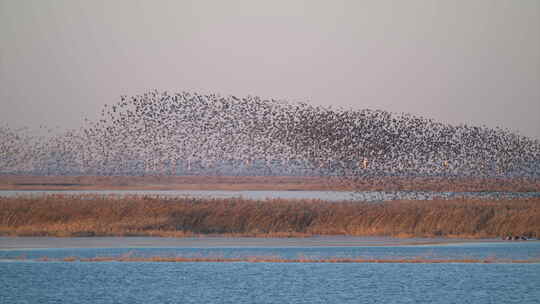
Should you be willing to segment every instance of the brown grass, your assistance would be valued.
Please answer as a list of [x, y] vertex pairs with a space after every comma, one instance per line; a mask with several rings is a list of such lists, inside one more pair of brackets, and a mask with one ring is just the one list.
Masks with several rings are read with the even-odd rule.
[[356, 180], [325, 177], [258, 176], [28, 176], [0, 175], [0, 190], [334, 190], [338, 191], [401, 190], [446, 191], [540, 191], [540, 180], [520, 178], [507, 179], [499, 178], [464, 178], [430, 177], [390, 177], [355, 179]]
[[320, 235], [381, 236], [414, 237], [450, 237], [469, 238], [500, 237], [508, 234], [540, 237], [540, 198], [504, 200], [461, 199], [420, 201], [396, 201], [377, 204], [370, 204], [359, 202], [344, 202], [334, 203], [315, 200], [289, 200], [277, 199], [265, 201], [246, 200], [237, 198], [225, 199], [209, 199], [179, 198], [165, 199], [143, 196], [122, 197], [93, 195], [51, 195], [34, 198], [28, 197], [0, 197], [0, 235], [13, 236], [56, 236], [63, 237], [86, 236], [152, 236], [181, 237], [206, 235], [229, 236], [284, 237]]

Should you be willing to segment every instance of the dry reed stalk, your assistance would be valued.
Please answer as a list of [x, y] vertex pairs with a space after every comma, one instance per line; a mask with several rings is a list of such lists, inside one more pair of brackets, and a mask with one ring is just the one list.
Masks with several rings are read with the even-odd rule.
[[216, 236], [281, 237], [305, 237], [315, 235], [327, 235], [470, 238], [500, 237], [510, 234], [539, 238], [540, 234], [540, 198], [501, 200], [471, 199], [459, 199], [420, 201], [395, 201], [377, 204], [358, 202], [326, 202], [318, 200], [289, 200], [279, 199], [264, 201], [245, 200], [237, 198], [225, 199], [205, 199], [181, 198], [163, 199], [145, 196], [115, 197], [96, 195], [64, 195], [33, 198], [27, 197], [0, 197], [0, 235], [15, 236], [149, 236], [171, 237]]

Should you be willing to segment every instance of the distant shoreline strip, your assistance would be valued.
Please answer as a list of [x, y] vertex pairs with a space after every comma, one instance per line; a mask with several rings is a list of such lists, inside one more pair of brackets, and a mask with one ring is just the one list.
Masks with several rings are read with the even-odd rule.
[[194, 263], [198, 262], [211, 263], [237, 263], [241, 262], [246, 263], [379, 263], [434, 264], [463, 263], [472, 264], [536, 264], [540, 263], [540, 259], [536, 258], [532, 259], [505, 259], [491, 258], [475, 259], [457, 258], [453, 259], [407, 258], [385, 259], [347, 258], [332, 257], [324, 258], [288, 258], [259, 256], [247, 257], [234, 257], [230, 258], [222, 257], [163, 257], [159, 256], [149, 257], [128, 257], [124, 256], [110, 257], [98, 257], [86, 258], [71, 256], [70, 257], [58, 258], [41, 257], [36, 259], [32, 259], [20, 258], [12, 260], [14, 261], [57, 262], [155, 262], [182, 263]]

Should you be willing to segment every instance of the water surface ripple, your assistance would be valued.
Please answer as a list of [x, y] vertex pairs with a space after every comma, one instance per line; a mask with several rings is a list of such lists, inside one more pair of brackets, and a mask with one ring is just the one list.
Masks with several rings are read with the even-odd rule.
[[540, 241], [506, 242], [489, 240], [475, 241], [454, 241], [415, 239], [406, 241], [388, 238], [366, 238], [323, 237], [306, 239], [202, 238], [181, 239], [151, 238], [0, 238], [0, 303], [211, 303], [478, 303], [539, 303], [540, 264], [498, 263], [494, 264], [464, 263], [423, 264], [365, 263], [259, 263], [240, 262], [228, 263], [191, 262], [173, 263], [139, 262], [42, 262], [38, 258], [60, 259], [71, 256], [86, 257], [106, 257], [127, 255], [145, 257], [159, 256], [182, 257], [226, 257], [277, 256], [287, 259], [297, 258], [356, 257], [367, 259], [500, 259], [517, 260], [538, 259], [540, 255]]
[[538, 285], [540, 281], [540, 265], [488, 264], [309, 264], [241, 263], [70, 263], [55, 262], [48, 263], [1, 263], [2, 274], [0, 281], [3, 290], [0, 296], [0, 303], [82, 303], [253, 303], [477, 303], [537, 303], [540, 296]]

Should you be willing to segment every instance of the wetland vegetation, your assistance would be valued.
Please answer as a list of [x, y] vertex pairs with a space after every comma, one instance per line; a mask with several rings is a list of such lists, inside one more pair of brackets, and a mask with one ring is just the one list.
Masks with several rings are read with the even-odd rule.
[[317, 200], [289, 200], [277, 199], [261, 201], [236, 198], [219, 199], [205, 198], [164, 198], [145, 196], [67, 195], [49, 195], [36, 197], [0, 197], [0, 234], [6, 236], [56, 236], [65, 237], [88, 236], [162, 236], [167, 237], [218, 236], [295, 237], [321, 235], [420, 237], [448, 237], [471, 238], [502, 237], [510, 234], [538, 238], [540, 234], [540, 198], [507, 199], [437, 199], [426, 201], [394, 201], [372, 204], [354, 201], [332, 202]]

